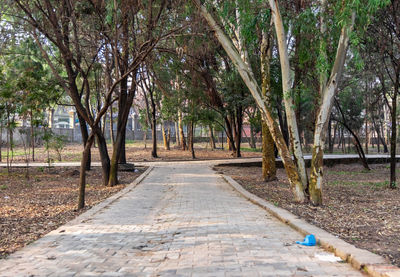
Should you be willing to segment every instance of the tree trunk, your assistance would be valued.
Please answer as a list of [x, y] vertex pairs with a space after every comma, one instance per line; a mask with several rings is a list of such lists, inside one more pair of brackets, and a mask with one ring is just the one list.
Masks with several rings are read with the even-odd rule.
[[206, 8], [197, 0], [192, 0], [200, 10], [201, 14], [207, 21], [213, 30], [216, 37], [224, 49], [235, 65], [244, 82], [249, 89], [257, 105], [262, 113], [262, 117], [266, 121], [279, 152], [286, 170], [294, 195], [295, 200], [298, 202], [305, 202], [305, 195], [302, 183], [298, 173], [297, 168], [292, 159], [279, 127], [270, 111], [266, 106], [261, 96], [261, 90], [250, 67], [245, 64], [234, 47], [231, 42], [226, 36], [223, 31], [208, 12]]
[[151, 154], [153, 158], [158, 158], [157, 151], [157, 138], [156, 127], [156, 123], [155, 112], [152, 116], [152, 122], [151, 126], [152, 134], [152, 150]]
[[249, 144], [250, 148], [255, 149], [256, 149], [256, 141], [254, 131], [255, 133], [254, 128], [250, 123], [250, 133]]
[[[241, 105], [238, 105], [237, 109], [236, 107], [236, 119], [235, 140], [235, 144], [236, 148], [235, 155], [237, 157], [241, 157], [241, 148], [240, 150], [241, 144], [242, 135], [243, 117], [243, 109]], [[243, 94], [242, 97], [244, 97]]]
[[105, 138], [102, 134], [101, 130], [99, 129], [95, 129], [97, 130], [91, 130], [95, 132], [97, 140], [99, 153], [100, 154], [100, 158], [102, 169], [102, 177], [104, 186], [107, 186], [109, 180], [110, 166], [110, 160], [107, 149], [107, 144]]
[[113, 125], [114, 127], [113, 120], [113, 116], [112, 105], [110, 108], [110, 122], [109, 126], [110, 130], [108, 131], [110, 131], [110, 135], [111, 143], [113, 144], [115, 143], [115, 139]]
[[2, 142], [3, 126], [3, 122], [0, 122], [0, 162], [2, 162]]
[[352, 23], [348, 26], [343, 26], [341, 32], [337, 49], [335, 60], [328, 83], [323, 86], [323, 94], [320, 96], [322, 101], [319, 109], [315, 126], [313, 151], [312, 152], [311, 170], [309, 189], [310, 199], [312, 204], [317, 206], [322, 204], [322, 189], [323, 167], [323, 154], [325, 137], [332, 106], [334, 97], [343, 69], [349, 42], [349, 36], [353, 26], [355, 18], [354, 12], [352, 15]]
[[289, 146], [289, 139], [288, 130], [285, 118], [283, 114], [283, 109], [280, 103], [281, 99], [279, 99], [277, 105], [277, 112], [279, 124], [285, 142], [287, 146], [288, 148]]
[[157, 140], [156, 123], [156, 119], [155, 119], [152, 114], [151, 128], [152, 136], [152, 150], [151, 154], [153, 158], [158, 158], [157, 151]]
[[[120, 153], [118, 161], [119, 164], [125, 164], [127, 163], [126, 156], [126, 124], [125, 127], [124, 125], [120, 135], [121, 137], [120, 145], [121, 143], [120, 149]], [[118, 134], [117, 135], [118, 137]]]
[[192, 159], [195, 159], [194, 143], [194, 125], [193, 121], [190, 121], [188, 127], [188, 149], [191, 153]]
[[342, 126], [346, 128], [353, 137], [354, 138], [353, 142], [356, 148], [357, 153], [359, 154], [360, 160], [362, 163], [365, 169], [370, 170], [369, 165], [368, 167], [368, 162], [365, 155], [360, 141], [358, 137], [355, 132], [352, 131], [350, 127], [347, 123], [343, 112], [338, 101], [335, 100], [336, 106], [338, 110], [341, 115], [342, 119], [342, 121], [337, 121], [339, 122], [343, 125]]
[[384, 135], [384, 129], [383, 124], [381, 124], [380, 129], [380, 136], [379, 136], [383, 146], [383, 151], [384, 153], [388, 153], [389, 152], [388, 148]]
[[175, 123], [175, 143], [178, 147], [182, 146], [179, 144], [181, 144], [180, 140], [179, 133], [178, 123], [176, 121]]
[[[31, 109], [30, 111], [31, 127], [30, 129], [31, 133], [31, 138], [32, 154], [32, 161], [35, 161], [35, 136], [34, 131], [33, 114]], [[1, 142], [1, 137], [0, 139], [0, 144]]]
[[181, 144], [180, 142], [181, 148], [184, 152], [185, 151], [187, 147], [186, 145], [186, 141], [184, 133], [183, 125], [182, 112], [180, 109], [178, 112], [178, 122], [180, 138]]
[[[128, 119], [134, 96], [134, 90], [131, 90], [124, 99], [125, 106], [120, 106], [120, 111], [118, 115], [117, 134], [115, 142], [113, 145], [113, 151], [110, 166], [110, 171], [108, 181], [108, 186], [112, 187], [118, 183], [118, 164], [121, 159], [121, 155], [123, 155], [125, 151], [125, 141], [126, 127]], [[124, 157], [125, 161], [126, 164], [126, 157]]]
[[285, 32], [280, 12], [276, 0], [269, 0], [269, 4], [273, 15], [273, 19], [276, 32], [281, 66], [282, 78], [283, 100], [285, 106], [286, 116], [288, 127], [290, 146], [293, 150], [295, 161], [300, 178], [304, 188], [308, 188], [308, 178], [303, 155], [295, 112], [293, 108], [295, 105], [294, 101], [291, 95], [291, 80], [289, 59], [287, 46], [286, 43], [287, 38]]
[[[276, 166], [274, 146], [274, 142], [268, 128], [267, 123], [263, 119], [262, 124], [262, 174], [264, 181], [268, 182], [269, 181], [276, 180]], [[272, 54], [272, 50], [271, 39], [270, 35], [264, 32], [262, 33], [261, 52], [261, 67], [262, 89], [262, 93], [266, 100], [268, 106], [272, 107], [271, 106], [270, 98], [271, 94], [270, 71], [270, 61]]]
[[143, 133], [144, 148], [145, 149], [147, 149], [147, 130], [144, 130]]
[[[82, 136], [83, 144], [85, 149], [86, 143], [89, 137], [87, 125], [85, 121], [82, 116], [78, 113], [77, 114], [77, 115], [79, 123]], [[91, 168], [91, 148], [89, 148], [89, 152], [86, 165], [86, 170], [90, 170]]]
[[164, 123], [163, 119], [161, 123], [162, 130], [163, 142], [164, 146], [164, 150], [170, 150], [169, 147], [167, 139], [167, 136], [164, 124]]
[[214, 150], [216, 147], [214, 135], [212, 126], [210, 124], [209, 127], [209, 134], [210, 142], [211, 150]]
[[90, 150], [94, 140], [94, 137], [92, 133], [86, 142], [82, 156], [80, 170], [79, 188], [78, 205], [78, 210], [84, 208], [85, 204], [85, 198], [86, 178], [86, 165], [87, 165], [90, 154]]
[[236, 150], [235, 144], [234, 141], [233, 132], [234, 128], [232, 125], [236, 124], [235, 123], [233, 120], [231, 124], [231, 122], [228, 117], [229, 116], [224, 116], [225, 124], [226, 128], [225, 131], [227, 136], [227, 140], [228, 148], [229, 150], [235, 152]]
[[398, 87], [395, 87], [392, 99], [391, 120], [391, 131], [390, 144], [391, 142], [390, 151], [390, 188], [394, 189], [395, 188], [397, 187], [396, 180], [396, 161], [397, 129], [397, 99]]
[[328, 123], [328, 132], [327, 136], [328, 138], [328, 148], [330, 153], [332, 153], [331, 149], [333, 149], [332, 136], [332, 121], [331, 116]]
[[365, 120], [365, 153], [368, 154], [369, 140], [368, 120], [368, 118], [369, 103], [368, 96], [368, 82], [366, 82], [366, 92], [365, 90], [366, 95], [365, 97], [366, 101]]
[[169, 127], [168, 125], [167, 132], [167, 150], [170, 150], [171, 134], [170, 125]]
[[333, 132], [333, 137], [331, 141], [331, 145], [329, 145], [329, 152], [332, 153], [333, 153], [334, 145], [336, 140], [337, 132], [337, 125], [339, 124], [335, 124]]

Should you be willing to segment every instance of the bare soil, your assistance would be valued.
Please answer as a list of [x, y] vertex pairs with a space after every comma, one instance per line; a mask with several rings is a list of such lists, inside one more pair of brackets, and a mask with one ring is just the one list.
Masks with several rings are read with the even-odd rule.
[[293, 197], [284, 169], [278, 169], [277, 176], [279, 180], [267, 183], [262, 180], [261, 167], [234, 167], [224, 166], [216, 167], [215, 170], [230, 176], [237, 181], [248, 191], [278, 206], [288, 210], [294, 214], [360, 248], [366, 249], [389, 259], [394, 264], [400, 267], [400, 189], [388, 189], [389, 165], [371, 165], [372, 171], [365, 171], [361, 165], [353, 164], [349, 165], [338, 165], [325, 169], [324, 192], [324, 205], [320, 207], [314, 207], [309, 204], [297, 204], [293, 202]]
[[26, 169], [22, 168], [14, 168], [9, 174], [5, 168], [0, 168], [0, 259], [4, 257], [24, 246], [34, 241], [63, 224], [71, 220], [94, 205], [100, 202], [115, 193], [119, 191], [138, 177], [146, 168], [140, 168], [135, 172], [119, 172], [120, 185], [112, 187], [106, 187], [101, 184], [101, 168], [94, 168], [87, 172], [86, 203], [86, 209], [76, 211], [77, 203], [79, 172], [79, 168], [29, 168], [29, 179], [26, 178]]
[[[191, 153], [190, 151], [184, 151], [172, 145], [171, 150], [164, 150], [163, 146], [159, 145], [157, 150], [159, 158], [155, 158], [151, 157], [151, 146], [149, 143], [146, 148], [145, 148], [143, 143], [140, 142], [136, 143], [128, 143], [126, 146], [126, 156], [128, 162], [149, 161], [169, 161], [192, 160]], [[195, 155], [197, 160], [222, 159], [234, 158], [231, 151], [218, 149], [212, 150], [204, 143], [197, 143], [195, 146]], [[79, 144], [69, 144], [63, 150], [61, 154], [62, 162], [69, 162], [80, 161], [82, 156], [83, 146]], [[35, 162], [47, 162], [48, 153], [42, 146], [35, 149]], [[18, 147], [14, 149], [15, 154], [13, 158], [12, 157], [13, 162], [25, 162], [26, 158], [22, 147]], [[253, 157], [261, 157], [261, 152], [254, 152], [242, 151], [242, 157], [246, 158]], [[98, 149], [95, 147], [92, 148], [92, 161], [100, 161]], [[53, 150], [50, 150], [49, 155], [52, 162], [59, 162], [57, 153]], [[2, 162], [6, 162], [6, 150], [3, 146], [2, 153]], [[110, 156], [112, 153], [112, 146], [108, 144], [108, 149]], [[32, 158], [30, 154], [29, 158], [29, 162], [32, 162]]]

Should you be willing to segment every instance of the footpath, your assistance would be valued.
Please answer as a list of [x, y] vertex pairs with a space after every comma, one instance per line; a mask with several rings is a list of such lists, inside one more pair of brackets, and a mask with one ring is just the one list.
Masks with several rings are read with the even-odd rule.
[[363, 276], [360, 272], [352, 268], [349, 264], [341, 262], [330, 253], [317, 246], [310, 247], [298, 245], [295, 241], [304, 239], [302, 235], [275, 218], [264, 209], [247, 200], [209, 167], [211, 162], [185, 163], [157, 163], [147, 177], [135, 187], [128, 189], [118, 197], [92, 212], [86, 213], [69, 223], [53, 231], [4, 260], [0, 260], [0, 276]]

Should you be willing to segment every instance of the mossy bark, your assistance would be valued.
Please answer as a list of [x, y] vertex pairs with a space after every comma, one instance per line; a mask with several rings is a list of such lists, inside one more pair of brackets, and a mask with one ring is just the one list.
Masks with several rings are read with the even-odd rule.
[[232, 44], [231, 40], [226, 36], [224, 32], [215, 21], [211, 15], [203, 5], [197, 0], [192, 0], [200, 10], [201, 13], [215, 33], [216, 37], [234, 64], [247, 87], [251, 93], [262, 114], [263, 119], [267, 124], [283, 162], [294, 194], [295, 201], [301, 203], [305, 201], [305, 194], [303, 188], [303, 186], [298, 173], [297, 168], [293, 161], [280, 129], [280, 128], [268, 107], [266, 106], [262, 96], [261, 90], [253, 73], [251, 68], [241, 58], [237, 51]]
[[[276, 169], [274, 147], [274, 142], [268, 127], [267, 123], [263, 121], [262, 124], [262, 175], [264, 180], [267, 181], [276, 180]], [[270, 107], [271, 106], [270, 99], [270, 67], [270, 62], [272, 51], [270, 35], [263, 32], [262, 36], [261, 49], [261, 66], [262, 88], [262, 95], [265, 97], [266, 105]]]

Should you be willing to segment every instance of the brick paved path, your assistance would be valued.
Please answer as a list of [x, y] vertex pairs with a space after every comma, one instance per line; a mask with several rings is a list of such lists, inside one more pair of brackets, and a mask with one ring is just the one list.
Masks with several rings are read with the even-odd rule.
[[293, 241], [302, 239], [300, 234], [273, 218], [262, 209], [243, 198], [204, 164], [168, 165], [155, 168], [145, 180], [134, 189], [84, 222], [63, 226], [5, 260], [0, 260], [0, 276], [362, 276], [359, 272], [352, 269], [348, 264], [322, 261], [330, 255], [317, 247], [308, 247], [296, 245]]

